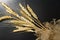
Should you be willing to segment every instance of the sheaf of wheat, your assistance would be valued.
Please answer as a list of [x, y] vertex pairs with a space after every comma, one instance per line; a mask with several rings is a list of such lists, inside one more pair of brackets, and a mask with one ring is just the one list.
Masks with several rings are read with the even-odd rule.
[[[3, 19], [5, 21], [6, 18], [8, 20], [8, 19], [12, 19], [8, 21], [8, 23], [12, 23], [15, 27], [19, 29], [13, 30], [12, 32], [18, 32], [18, 31], [20, 32], [20, 31], [26, 31], [26, 32], [35, 32], [37, 37], [39, 37], [36, 40], [52, 40], [53, 37], [50, 38], [50, 35], [53, 34], [52, 28], [51, 28], [52, 26], [49, 26], [53, 24], [50, 24], [47, 22], [46, 25], [44, 25], [40, 22], [40, 20], [38, 19], [37, 15], [33, 12], [33, 10], [30, 8], [30, 6], [27, 4], [27, 8], [24, 7], [20, 2], [19, 5], [21, 9], [20, 9], [20, 14], [21, 14], [21, 16], [19, 16], [19, 14], [16, 13], [15, 11], [10, 8], [8, 5], [6, 5], [6, 4], [1, 2], [0, 3], [6, 9], [6, 12], [8, 12], [8, 14], [12, 14], [13, 16], [10, 15], [10, 16], [2, 16], [2, 17], [0, 17], [0, 22], [2, 22]], [[33, 30], [33, 29], [35, 29]], [[50, 38], [50, 39], [49, 38]]]

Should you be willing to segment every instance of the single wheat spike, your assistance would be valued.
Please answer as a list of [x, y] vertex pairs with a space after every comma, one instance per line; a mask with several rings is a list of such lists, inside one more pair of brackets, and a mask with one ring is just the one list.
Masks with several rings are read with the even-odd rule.
[[29, 11], [34, 18], [38, 19], [37, 15], [36, 15], [30, 7], [28, 4], [27, 7]]
[[15, 12], [7, 5], [6, 4], [1, 2], [1, 3], [3, 6], [4, 7], [5, 7], [7, 12], [19, 18], [21, 17]]
[[24, 31], [31, 30], [32, 28], [25, 27], [17, 26], [15, 27], [19, 29], [17, 30], [13, 30], [13, 32]]
[[9, 19], [13, 17], [10, 16], [2, 16], [4, 17], [0, 17], [0, 21], [4, 20], [5, 19]]

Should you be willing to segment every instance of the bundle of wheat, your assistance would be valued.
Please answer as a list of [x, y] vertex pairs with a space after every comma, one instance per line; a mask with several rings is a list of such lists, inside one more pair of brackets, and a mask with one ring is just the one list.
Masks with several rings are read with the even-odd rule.
[[[8, 12], [9, 14], [12, 14], [13, 16], [10, 15], [10, 16], [3, 16], [3, 17], [0, 17], [0, 22], [2, 22], [2, 20], [7, 19], [8, 20], [8, 19], [12, 19], [8, 21], [8, 24], [9, 24], [11, 23], [14, 24], [15, 27], [19, 29], [15, 29], [15, 30], [13, 30], [13, 32], [18, 32], [18, 31], [35, 32], [37, 37], [39, 37], [36, 40], [52, 40], [53, 37], [51, 35], [53, 34], [53, 31], [51, 27], [54, 27], [50, 23], [46, 23], [45, 26], [40, 21], [35, 13], [33, 12], [33, 10], [30, 8], [30, 6], [27, 4], [27, 8], [25, 8], [24, 6], [23, 7], [21, 3], [19, 3], [19, 5], [21, 9], [20, 9], [20, 14], [21, 14], [21, 16], [19, 16], [19, 14], [16, 13], [14, 10], [12, 10], [9, 6], [4, 3], [0, 2], [0, 4], [2, 4], [3, 7], [6, 9], [6, 12]], [[35, 29], [33, 30], [33, 29]], [[51, 36], [51, 37], [50, 37]], [[51, 37], [52, 37], [52, 38]]]

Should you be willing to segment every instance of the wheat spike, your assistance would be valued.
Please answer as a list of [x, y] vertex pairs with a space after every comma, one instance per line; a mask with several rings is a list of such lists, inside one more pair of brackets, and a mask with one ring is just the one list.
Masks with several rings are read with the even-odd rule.
[[4, 17], [0, 17], [0, 21], [4, 20], [5, 19], [9, 19], [13, 17], [10, 16], [2, 16]]
[[29, 11], [34, 18], [38, 19], [37, 15], [35, 14], [28, 4], [27, 3], [27, 7]]
[[19, 18], [21, 17], [15, 12], [7, 5], [6, 4], [1, 2], [1, 3], [3, 6], [4, 7], [5, 7], [7, 12]]
[[13, 30], [13, 32], [24, 31], [31, 30], [33, 28], [23, 27], [17, 26], [15, 27], [19, 29], [15, 30]]

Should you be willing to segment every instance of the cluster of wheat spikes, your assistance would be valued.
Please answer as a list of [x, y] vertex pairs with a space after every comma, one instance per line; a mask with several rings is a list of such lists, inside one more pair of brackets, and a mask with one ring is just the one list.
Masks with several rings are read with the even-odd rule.
[[[13, 15], [14, 16], [9, 15], [11, 16], [4, 16], [0, 17], [0, 21], [1, 23], [3, 19], [5, 22], [5, 18], [6, 19], [10, 21], [7, 23], [11, 23], [14, 24], [15, 27], [19, 29], [13, 30], [13, 32], [23, 31], [30, 32], [35, 32], [37, 37], [38, 37], [37, 40], [48, 40], [49, 36], [51, 33], [51, 28], [47, 27], [43, 25], [42, 24], [39, 20], [37, 16], [33, 11], [27, 3], [27, 8], [26, 8], [20, 3], [19, 2], [20, 9], [21, 7], [20, 12], [21, 16], [18, 15], [20, 14], [18, 14], [7, 5], [4, 3], [0, 2], [0, 4], [6, 9], [6, 13], [7, 11], [8, 13]], [[9, 20], [10, 18], [12, 20]], [[48, 24], [47, 23], [47, 25], [48, 25]], [[41, 37], [41, 35], [42, 35], [42, 36]]]

